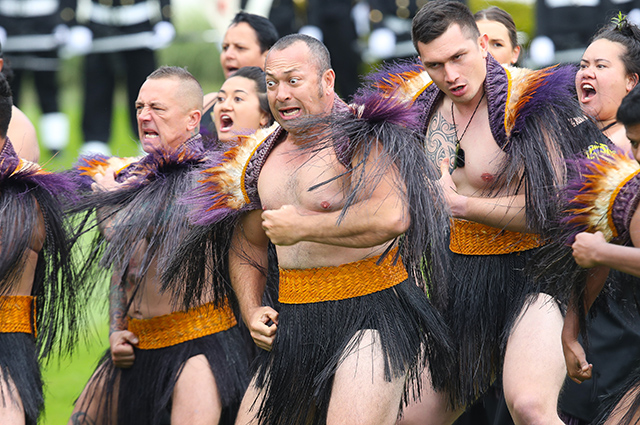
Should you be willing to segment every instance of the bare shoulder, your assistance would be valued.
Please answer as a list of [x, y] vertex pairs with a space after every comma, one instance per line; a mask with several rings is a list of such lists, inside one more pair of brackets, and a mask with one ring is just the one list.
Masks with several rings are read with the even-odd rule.
[[455, 149], [456, 141], [455, 130], [452, 124], [446, 120], [442, 112], [442, 108], [438, 108], [431, 118], [428, 125], [425, 143], [425, 150], [430, 159], [438, 166], [444, 158], [449, 158], [452, 162], [455, 155]]
[[14, 106], [12, 107], [12, 117], [7, 132], [7, 136], [11, 141], [18, 156], [33, 162], [38, 162], [40, 153], [38, 143], [36, 129], [29, 119], [21, 110]]

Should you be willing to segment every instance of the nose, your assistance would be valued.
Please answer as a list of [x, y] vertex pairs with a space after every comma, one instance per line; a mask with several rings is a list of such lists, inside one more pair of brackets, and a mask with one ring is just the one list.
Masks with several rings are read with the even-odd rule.
[[235, 58], [236, 54], [235, 50], [232, 46], [228, 46], [226, 50], [223, 51], [222, 56], [226, 58]]
[[457, 79], [459, 76], [457, 70], [454, 65], [447, 63], [443, 64], [444, 70], [445, 81], [448, 83], [454, 83]]
[[579, 71], [578, 71], [581, 75], [582, 76], [588, 78], [593, 78], [595, 74], [594, 69], [595, 68], [589, 65], [579, 69]]
[[284, 102], [291, 98], [290, 92], [286, 84], [279, 84], [276, 88], [276, 95], [275, 97], [278, 102]]
[[148, 121], [150, 118], [150, 107], [146, 106], [138, 108], [137, 113], [137, 117], [138, 121]]
[[231, 109], [232, 109], [231, 101], [231, 97], [230, 96], [221, 101], [219, 99], [218, 102], [217, 102], [220, 109], [220, 110], [227, 111]]

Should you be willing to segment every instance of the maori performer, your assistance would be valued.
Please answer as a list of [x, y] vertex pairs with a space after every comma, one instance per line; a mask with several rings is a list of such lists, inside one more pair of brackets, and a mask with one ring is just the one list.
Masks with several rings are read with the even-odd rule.
[[[136, 103], [139, 138], [147, 155], [141, 158], [127, 159], [97, 157], [81, 159], [77, 169], [86, 189], [93, 188], [76, 210], [97, 211], [99, 235], [91, 262], [113, 272], [110, 296], [110, 348], [80, 397], [70, 420], [70, 424], [159, 424], [169, 420], [173, 423], [208, 424], [233, 424], [237, 410], [249, 380], [246, 350], [225, 288], [198, 294], [183, 306], [182, 292], [188, 283], [181, 280], [173, 293], [163, 291], [160, 278], [166, 260], [189, 229], [187, 217], [189, 205], [177, 203], [179, 197], [195, 184], [191, 171], [206, 161], [201, 137], [198, 133], [202, 107], [202, 89], [193, 76], [181, 67], [162, 67], [151, 73], [141, 88]], [[217, 272], [203, 263], [200, 272], [207, 276]]]
[[63, 354], [69, 353], [76, 341], [78, 327], [81, 322], [79, 303], [87, 290], [76, 286], [71, 267], [69, 239], [65, 219], [63, 202], [70, 200], [75, 192], [75, 186], [63, 175], [46, 172], [34, 163], [18, 157], [7, 134], [12, 108], [11, 90], [4, 76], [0, 75], [0, 373], [0, 423], [35, 425], [43, 408], [43, 389], [39, 361], [46, 360], [51, 353]]
[[[431, 279], [443, 277], [442, 242], [448, 218], [439, 189], [436, 170], [429, 166], [416, 131], [417, 115], [409, 103], [387, 96], [356, 97], [354, 105], [345, 105], [334, 92], [335, 76], [326, 47], [314, 38], [298, 34], [282, 37], [269, 51], [265, 67], [269, 105], [278, 124], [242, 139], [222, 155], [218, 164], [205, 171], [204, 183], [191, 198], [202, 206], [193, 216], [202, 234], [217, 235], [231, 222], [235, 224], [228, 264], [244, 321], [260, 351], [255, 375], [242, 402], [237, 424], [332, 424], [349, 417], [360, 423], [395, 424], [401, 405], [416, 394], [411, 391], [427, 358], [435, 386], [442, 386], [453, 357], [446, 328], [420, 287], [431, 287]], [[279, 310], [262, 303], [272, 261], [267, 248], [270, 240], [276, 247], [279, 275]], [[204, 250], [194, 243], [173, 261], [184, 265]], [[433, 251], [433, 259], [424, 255]]]
[[441, 311], [455, 338], [458, 357], [448, 390], [424, 394], [421, 401], [405, 409], [403, 424], [451, 423], [497, 379], [502, 385], [508, 407], [516, 424], [540, 423], [562, 424], [557, 412], [557, 399], [566, 373], [559, 337], [562, 325], [562, 312], [551, 296], [542, 292], [542, 285], [523, 272], [528, 260], [545, 241], [548, 226], [557, 218], [560, 208], [555, 196], [567, 178], [563, 159], [588, 150], [598, 151], [605, 146], [595, 142], [601, 138], [594, 124], [585, 118], [576, 101], [573, 87], [575, 68], [557, 67], [535, 71], [500, 66], [487, 51], [487, 35], [480, 35], [471, 11], [459, 1], [428, 2], [413, 19], [413, 38], [421, 63], [397, 64], [372, 77], [376, 91], [388, 91], [389, 81], [401, 81], [406, 93], [422, 111], [427, 156], [441, 171], [440, 182], [452, 215], [449, 242], [449, 271], [445, 289], [431, 293], [431, 300]]
[[[573, 269], [580, 267], [582, 279], [575, 279], [576, 274], [567, 272], [567, 267], [560, 275], [563, 281], [558, 280], [559, 292], [570, 298], [562, 335], [566, 363], [569, 376], [578, 383], [592, 378], [592, 365], [588, 363], [584, 350], [578, 340], [579, 331], [584, 330], [585, 316], [604, 287], [607, 276], [611, 269], [634, 276], [640, 277], [640, 218], [637, 207], [640, 200], [640, 155], [638, 147], [640, 143], [640, 89], [636, 86], [622, 101], [617, 113], [617, 121], [625, 126], [627, 138], [631, 141], [631, 152], [616, 151], [593, 160], [574, 161], [580, 177], [569, 182], [566, 194], [569, 201], [568, 215], [564, 218], [566, 239], [571, 246], [574, 261]], [[636, 368], [618, 390], [609, 397], [595, 423], [600, 424], [634, 424], [640, 419], [640, 369]]]

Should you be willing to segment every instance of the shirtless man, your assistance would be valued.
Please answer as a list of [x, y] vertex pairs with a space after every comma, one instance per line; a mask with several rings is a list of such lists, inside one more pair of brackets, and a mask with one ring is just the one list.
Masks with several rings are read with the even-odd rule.
[[[262, 348], [258, 371], [243, 400], [236, 424], [289, 424], [392, 424], [396, 421], [407, 375], [413, 369], [421, 342], [407, 344], [407, 338], [422, 337], [412, 326], [429, 327], [424, 310], [431, 308], [425, 296], [407, 276], [403, 265], [392, 262], [393, 251], [378, 265], [379, 258], [410, 225], [407, 201], [399, 188], [403, 183], [393, 165], [382, 171], [376, 168], [376, 161], [386, 153], [380, 148], [366, 158], [357, 152], [347, 161], [338, 158], [335, 148], [313, 140], [295, 124], [310, 116], [326, 117], [345, 106], [334, 93], [335, 74], [331, 68], [329, 54], [323, 44], [310, 37], [297, 34], [281, 38], [269, 51], [265, 68], [270, 109], [280, 125], [260, 147], [254, 157], [265, 158], [256, 185], [262, 208], [245, 214], [236, 228], [230, 258], [232, 284], [239, 300], [243, 318], [256, 344]], [[279, 290], [280, 312], [262, 304], [266, 278], [257, 265], [266, 267], [268, 241], [276, 244], [280, 275]], [[348, 208], [342, 220], [338, 220], [357, 172], [345, 173], [349, 168], [358, 169], [360, 161], [365, 162], [368, 176], [383, 175], [380, 179], [371, 178], [361, 200]], [[411, 347], [399, 358], [392, 352], [400, 346]], [[396, 302], [406, 302], [401, 308]]]
[[[458, 387], [453, 394], [426, 394], [420, 403], [406, 409], [403, 424], [450, 424], [500, 376], [508, 408], [516, 424], [561, 424], [557, 411], [557, 400], [565, 375], [560, 338], [562, 315], [556, 303], [522, 272], [526, 260], [542, 243], [537, 235], [553, 217], [553, 199], [564, 178], [562, 156], [581, 149], [579, 140], [573, 136], [572, 117], [581, 116], [577, 106], [554, 97], [556, 93], [570, 93], [571, 75], [555, 74], [553, 82], [545, 79], [555, 71], [504, 70], [487, 52], [487, 35], [481, 36], [468, 8], [457, 1], [428, 2], [413, 19], [413, 41], [420, 59], [432, 81], [418, 100], [426, 105], [426, 149], [434, 164], [441, 167], [441, 182], [453, 218], [450, 242], [452, 264], [443, 314], [458, 344], [458, 372], [452, 379]], [[546, 93], [533, 89], [532, 75], [545, 81], [540, 84], [555, 88]], [[448, 407], [449, 396], [455, 401], [455, 408]], [[540, 131], [533, 135], [532, 126]], [[545, 107], [534, 108], [537, 102]]]
[[75, 334], [75, 306], [73, 302], [73, 292], [81, 289], [70, 287], [70, 267], [66, 235], [63, 230], [63, 176], [43, 172], [38, 165], [21, 159], [15, 151], [7, 133], [12, 110], [12, 100], [10, 87], [4, 76], [0, 74], [0, 206], [0, 315], [0, 403], [0, 423], [13, 425], [36, 424], [44, 403], [42, 383], [38, 360], [55, 348], [50, 344], [60, 342], [60, 333]]
[[[161, 67], [149, 76], [140, 89], [136, 104], [139, 137], [146, 156], [118, 172], [120, 165], [95, 175], [92, 188], [107, 197], [120, 191], [134, 190], [135, 195], [122, 204], [115, 202], [99, 210], [101, 230], [107, 243], [106, 259], [111, 258], [115, 268], [110, 295], [110, 354], [101, 364], [78, 401], [68, 424], [126, 424], [157, 423], [163, 417], [170, 417], [171, 423], [208, 424], [232, 424], [248, 379], [248, 363], [234, 316], [226, 301], [213, 299], [211, 295], [201, 296], [189, 310], [181, 310], [171, 292], [162, 292], [160, 283], [161, 263], [185, 230], [187, 210], [176, 205], [176, 192], [189, 190], [188, 163], [200, 163], [204, 157], [199, 129], [202, 107], [202, 89], [192, 75], [182, 68]], [[173, 163], [173, 169], [162, 171], [153, 161]], [[164, 173], [164, 179], [150, 178], [157, 173]], [[151, 187], [160, 192], [148, 198]], [[113, 400], [113, 405], [105, 404], [105, 400]]]

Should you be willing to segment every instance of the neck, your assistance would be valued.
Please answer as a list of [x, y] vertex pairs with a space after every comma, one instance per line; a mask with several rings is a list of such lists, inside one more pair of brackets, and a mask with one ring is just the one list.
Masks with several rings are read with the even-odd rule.
[[615, 119], [607, 119], [609, 120], [598, 121], [597, 124], [599, 129], [606, 135], [611, 132], [617, 129], [619, 125]]

